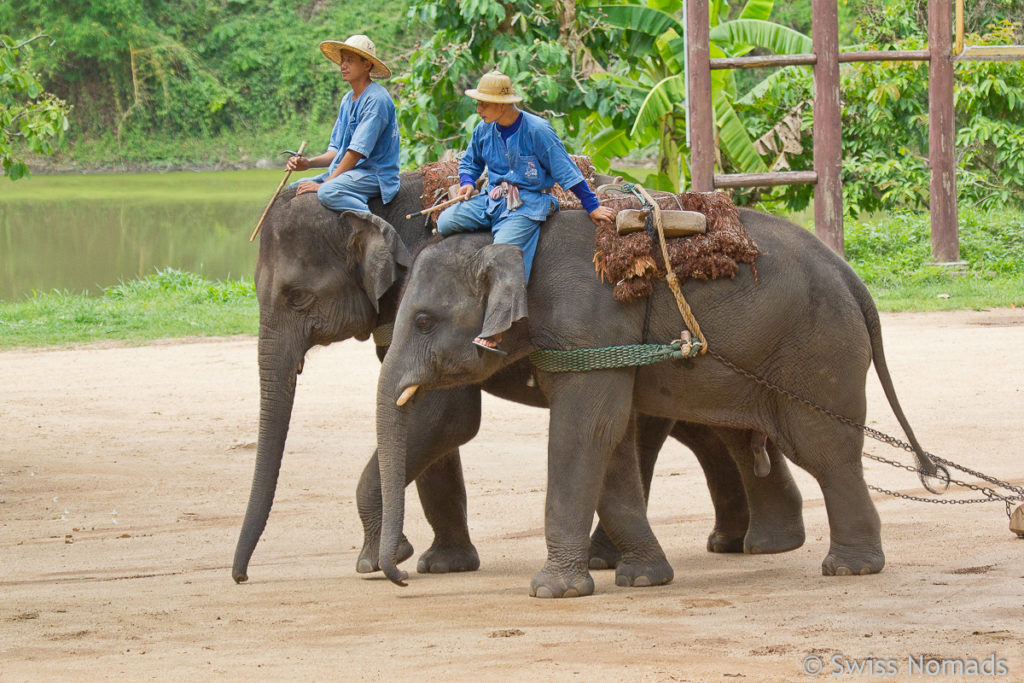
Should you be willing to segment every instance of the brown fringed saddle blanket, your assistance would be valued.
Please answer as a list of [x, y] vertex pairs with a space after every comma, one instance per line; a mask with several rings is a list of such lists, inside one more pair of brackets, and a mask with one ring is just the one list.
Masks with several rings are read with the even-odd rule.
[[[738, 212], [728, 195], [722, 192], [673, 194], [665, 192], [650, 192], [652, 197], [662, 209], [696, 211], [707, 217], [707, 233], [668, 239], [667, 246], [673, 268], [681, 283], [690, 278], [704, 279], [733, 278], [738, 271], [740, 263], [754, 264], [759, 250], [740, 222]], [[651, 295], [653, 289], [653, 279], [666, 277], [660, 246], [652, 243], [650, 236], [644, 231], [619, 236], [613, 222], [603, 222], [597, 229], [594, 261], [597, 274], [602, 279], [615, 283], [614, 298], [622, 302]], [[445, 200], [450, 186], [459, 183], [458, 159], [428, 163], [418, 170], [425, 180], [421, 200], [424, 209]], [[610, 190], [599, 196], [602, 205], [618, 210], [643, 208], [638, 197]], [[582, 209], [580, 201], [573, 193], [556, 184], [550, 192], [559, 200], [560, 210]], [[591, 189], [595, 191], [595, 168], [589, 157], [571, 155]], [[439, 211], [430, 215], [430, 220], [435, 227]]]
[[[740, 221], [738, 211], [727, 194], [715, 191], [673, 194], [666, 192], [650, 192], [660, 209], [695, 211], [704, 214], [707, 220], [707, 233], [667, 239], [666, 243], [672, 267], [681, 284], [689, 278], [705, 279], [734, 278], [741, 262], [753, 266], [759, 251]], [[605, 221], [596, 229], [594, 262], [597, 274], [604, 281], [615, 283], [613, 297], [621, 303], [652, 294], [654, 278], [664, 278], [666, 273], [660, 245], [653, 241], [646, 230], [619, 236], [613, 222]], [[600, 196], [601, 204], [618, 210], [643, 208], [640, 199], [633, 195], [609, 191]]]
[[[424, 180], [423, 192], [421, 198], [423, 209], [428, 208], [448, 198], [447, 193], [450, 186], [459, 184], [458, 160], [450, 160], [427, 163], [418, 170]], [[557, 198], [561, 209], [582, 209], [580, 201], [572, 192], [556, 184], [549, 192]], [[570, 155], [592, 190], [596, 189], [594, 181], [595, 169], [590, 157]], [[430, 214], [431, 225], [436, 226], [437, 218], [441, 211]]]

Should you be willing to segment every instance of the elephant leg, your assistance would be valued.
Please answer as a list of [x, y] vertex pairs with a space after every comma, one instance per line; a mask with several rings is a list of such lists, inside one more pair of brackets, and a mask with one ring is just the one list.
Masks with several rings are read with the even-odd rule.
[[[441, 573], [459, 571], [473, 571], [479, 568], [479, 557], [470, 539], [467, 520], [466, 494], [458, 448], [476, 435], [480, 420], [480, 391], [478, 387], [466, 387], [457, 389], [431, 392], [420, 400], [409, 424], [406, 468], [407, 482], [415, 480], [425, 515], [434, 532], [434, 544], [418, 559], [417, 570], [421, 573]], [[380, 475], [376, 451], [362, 473], [357, 492], [357, 505], [364, 529], [364, 542], [357, 561], [357, 573], [379, 572], [379, 553], [382, 507]], [[400, 562], [411, 556], [414, 550], [404, 536], [395, 559]]]
[[[773, 442], [765, 440], [764, 436], [755, 432], [717, 427], [715, 431], [726, 447], [741, 480], [749, 512], [749, 522], [740, 548], [746, 553], [759, 554], [782, 553], [799, 547], [804, 543], [805, 535], [802, 514], [802, 496], [783, 457]], [[764, 472], [767, 468], [767, 473], [760, 477], [758, 471]]]
[[621, 553], [616, 568], [616, 585], [642, 587], [667, 584], [673, 579], [673, 571], [650, 527], [646, 513], [646, 496], [642, 499], [643, 505], [638, 505], [637, 490], [644, 491], [641, 475], [642, 469], [638, 467], [633, 424], [635, 415], [625, 436], [616, 446], [606, 470], [601, 496], [597, 506], [598, 516], [608, 529], [608, 533]]
[[[590, 542], [589, 534], [600, 497], [603, 512], [602, 521], [610, 539], [622, 548], [623, 561], [638, 578], [642, 573], [636, 569], [645, 564], [651, 567], [649, 575], [660, 576], [655, 568], [667, 561], [648, 524], [632, 438], [626, 438], [631, 425], [633, 373], [629, 371], [594, 371], [583, 375], [541, 373], [541, 383], [550, 401], [548, 480], [545, 515], [545, 533], [548, 555], [545, 565], [532, 580], [530, 594], [539, 597], [573, 597], [591, 594], [595, 588], [588, 570]], [[616, 476], [605, 479], [613, 451], [618, 455], [612, 469]]]
[[418, 573], [440, 573], [474, 571], [480, 567], [479, 556], [470, 539], [467, 518], [467, 499], [459, 452], [455, 450], [443, 456], [432, 464], [415, 479], [418, 493], [427, 520], [435, 534], [432, 546], [420, 556], [417, 566]]
[[884, 568], [885, 559], [881, 544], [880, 520], [863, 478], [862, 464], [859, 460], [855, 462], [848, 462], [827, 472], [818, 477], [825, 502], [830, 528], [830, 549], [822, 564], [822, 574], [828, 576], [862, 575], [878, 573]]
[[[636, 419], [635, 442], [645, 503], [649, 498], [649, 494], [654, 468], [658, 455], [674, 425], [674, 420], [637, 414]], [[620, 558], [619, 550], [608, 536], [600, 522], [591, 536], [590, 557], [589, 567], [593, 570], [610, 569], [616, 567]]]
[[811, 417], [798, 419], [791, 417], [791, 426], [777, 440], [780, 449], [791, 455], [791, 459], [815, 477], [822, 491], [830, 527], [830, 548], [822, 564], [822, 575], [859, 575], [879, 573], [886, 563], [881, 542], [881, 522], [864, 480], [862, 462], [863, 434], [853, 428], [836, 426], [831, 429], [822, 429], [821, 418]]
[[747, 495], [742, 477], [726, 443], [719, 434], [722, 430], [699, 424], [680, 421], [674, 424], [671, 432], [672, 436], [692, 451], [703, 470], [715, 513], [715, 524], [707, 540], [707, 551], [717, 553], [742, 553], [750, 519]]

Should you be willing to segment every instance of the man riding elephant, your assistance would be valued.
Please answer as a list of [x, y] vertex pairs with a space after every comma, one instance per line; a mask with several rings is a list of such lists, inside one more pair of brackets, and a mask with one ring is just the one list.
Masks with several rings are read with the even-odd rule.
[[[614, 211], [601, 206], [550, 124], [540, 117], [520, 110], [516, 105], [523, 98], [513, 92], [511, 80], [506, 74], [494, 71], [482, 76], [477, 88], [467, 90], [465, 94], [477, 101], [477, 112], [483, 120], [474, 129], [470, 144], [459, 165], [461, 187], [457, 196], [466, 200], [445, 210], [438, 219], [438, 232], [443, 236], [490, 229], [496, 244], [511, 244], [522, 248], [526, 279], [528, 283], [541, 225], [558, 206], [557, 198], [546, 192], [556, 182], [576, 195], [594, 222], [614, 219]], [[472, 342], [483, 349], [502, 354], [498, 338], [478, 337]], [[488, 174], [487, 192], [471, 199], [477, 179], [486, 167]]]
[[366, 35], [354, 35], [343, 42], [328, 40], [320, 44], [321, 51], [329, 59], [339, 65], [343, 78], [353, 89], [343, 97], [330, 138], [327, 151], [315, 157], [291, 156], [285, 168], [292, 171], [326, 166], [329, 170], [315, 177], [293, 183], [297, 194], [315, 192], [323, 205], [336, 211], [351, 210], [369, 212], [368, 199], [379, 196], [386, 205], [394, 198], [399, 188], [399, 154], [400, 140], [395, 106], [388, 91], [371, 78], [390, 78], [391, 70], [377, 57], [374, 43]]

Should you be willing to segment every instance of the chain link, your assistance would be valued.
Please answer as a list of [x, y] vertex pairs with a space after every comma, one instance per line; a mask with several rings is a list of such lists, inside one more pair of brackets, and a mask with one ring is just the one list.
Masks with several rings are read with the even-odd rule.
[[[947, 484], [953, 484], [982, 493], [986, 498], [959, 500], [926, 498], [892, 491], [869, 485], [867, 488], [892, 496], [916, 501], [943, 504], [966, 504], [1001, 501], [1005, 503], [1007, 517], [1011, 516], [1011, 502], [1024, 501], [1024, 487], [1017, 486], [936, 456], [922, 449], [923, 453], [933, 461], [971, 475], [1017, 494], [1012, 496], [1003, 495], [988, 487], [982, 487], [949, 477], [947, 471]], [[713, 351], [707, 351], [709, 355], [738, 374], [773, 392], [778, 393], [805, 406], [861, 431], [872, 438], [896, 448], [915, 454], [914, 448], [908, 443], [862, 424], [822, 406], [818, 405], [755, 374], [736, 365]], [[922, 475], [929, 476], [918, 467], [907, 465], [879, 456], [864, 452], [864, 456], [873, 460]]]

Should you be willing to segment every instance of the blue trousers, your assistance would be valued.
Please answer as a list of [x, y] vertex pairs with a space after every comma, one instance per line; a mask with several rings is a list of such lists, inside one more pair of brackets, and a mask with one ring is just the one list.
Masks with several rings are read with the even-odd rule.
[[438, 231], [443, 237], [463, 232], [473, 232], [490, 229], [493, 235], [495, 244], [511, 244], [522, 248], [526, 281], [528, 283], [538, 241], [541, 222], [513, 212], [501, 218], [505, 205], [504, 201], [498, 202], [492, 211], [488, 211], [488, 198], [485, 192], [473, 198], [450, 207], [442, 212], [437, 221]]
[[379, 180], [375, 175], [363, 173], [344, 172], [330, 181], [324, 182], [329, 172], [325, 172], [317, 176], [300, 180], [290, 184], [289, 187], [294, 187], [300, 183], [308, 181], [320, 184], [317, 195], [322, 204], [328, 208], [338, 211], [352, 210], [356, 211], [369, 212], [368, 199], [380, 196]]

